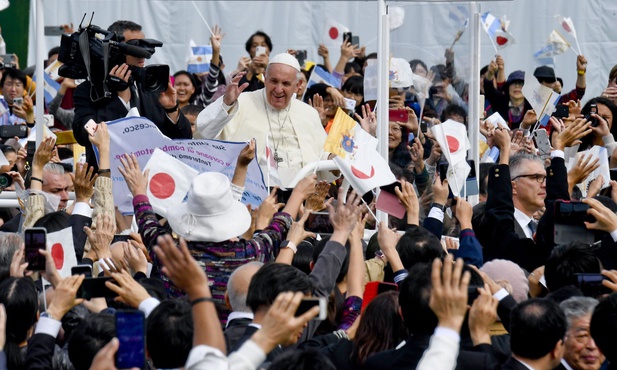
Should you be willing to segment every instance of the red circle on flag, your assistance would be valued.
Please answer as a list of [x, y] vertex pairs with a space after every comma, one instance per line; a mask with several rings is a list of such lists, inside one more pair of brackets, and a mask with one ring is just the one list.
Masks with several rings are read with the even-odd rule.
[[562, 21], [562, 26], [566, 32], [570, 33], [571, 31], [571, 29], [567, 21], [563, 20], [565, 21]]
[[175, 182], [172, 176], [165, 173], [156, 173], [152, 178], [149, 185], [150, 191], [152, 195], [160, 199], [166, 199], [170, 197], [175, 191]]
[[458, 139], [452, 136], [446, 135], [446, 137], [449, 149], [451, 153], [453, 153], [457, 151], [460, 147], [460, 143]]
[[63, 268], [64, 260], [64, 251], [61, 243], [56, 243], [52, 245], [51, 252], [56, 268], [57, 269], [59, 270]]
[[331, 27], [328, 33], [331, 39], [337, 39], [339, 35], [339, 32], [337, 28], [335, 27]]
[[508, 38], [501, 36], [497, 36], [496, 38], [496, 42], [499, 46], [503, 46], [504, 45], [508, 42]]

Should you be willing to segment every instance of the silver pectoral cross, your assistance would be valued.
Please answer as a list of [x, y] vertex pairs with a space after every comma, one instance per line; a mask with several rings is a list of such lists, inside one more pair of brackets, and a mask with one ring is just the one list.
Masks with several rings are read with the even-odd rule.
[[283, 160], [278, 154], [278, 152], [275, 148], [274, 155], [274, 159], [277, 163], [281, 163]]

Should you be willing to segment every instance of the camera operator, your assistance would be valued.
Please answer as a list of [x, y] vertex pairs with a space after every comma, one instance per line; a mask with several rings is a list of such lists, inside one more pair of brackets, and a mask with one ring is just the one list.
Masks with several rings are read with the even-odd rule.
[[[73, 133], [78, 143], [86, 147], [86, 158], [88, 163], [98, 169], [93, 151], [88, 138], [89, 134], [85, 129], [85, 124], [91, 119], [98, 123], [102, 121], [110, 121], [124, 117], [132, 107], [136, 107], [141, 115], [147, 118], [157, 125], [163, 134], [170, 138], [192, 138], [190, 122], [179, 110], [176, 100], [176, 90], [168, 83], [167, 90], [160, 94], [144, 89], [139, 78], [133, 82], [129, 77], [139, 68], [144, 68], [145, 58], [126, 55], [125, 63], [113, 67], [109, 73], [109, 78], [115, 81], [114, 86], [108, 85], [112, 93], [111, 97], [93, 102], [90, 97], [92, 84], [89, 80], [78, 86], [74, 94], [75, 116], [73, 123]], [[107, 30], [124, 37], [124, 43], [133, 40], [144, 40], [144, 34], [140, 25], [130, 21], [116, 21]]]

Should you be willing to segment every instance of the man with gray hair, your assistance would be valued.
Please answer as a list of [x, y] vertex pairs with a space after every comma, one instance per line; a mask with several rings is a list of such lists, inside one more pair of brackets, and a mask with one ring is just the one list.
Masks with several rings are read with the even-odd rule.
[[588, 126], [584, 121], [578, 121], [553, 137], [553, 147], [550, 166], [545, 169], [542, 158], [527, 154], [515, 154], [511, 156], [511, 139], [508, 131], [499, 128], [495, 129], [492, 138], [500, 153], [498, 165], [490, 169], [488, 181], [488, 193], [483, 224], [476, 234], [484, 248], [485, 261], [499, 258], [511, 260], [530, 272], [544, 264], [553, 247], [552, 238], [546, 243], [543, 236], [536, 238], [536, 223], [532, 216], [546, 206], [545, 219], [552, 216], [552, 206], [557, 199], [569, 200], [567, 172], [564, 160], [564, 149], [585, 133]]
[[23, 243], [23, 241], [20, 235], [16, 233], [12, 233], [0, 232], [0, 280], [2, 280], [10, 275], [10, 266], [12, 262], [13, 256], [17, 250], [19, 250]]
[[567, 320], [567, 329], [564, 343], [565, 347], [564, 355], [559, 366], [554, 370], [598, 370], [604, 362], [605, 357], [600, 351], [590, 333], [590, 323], [593, 312], [598, 303], [596, 299], [588, 297], [573, 297], [563, 301], [560, 305], [561, 309], [563, 310]]
[[261, 262], [253, 261], [239, 267], [231, 274], [227, 284], [227, 290], [225, 294], [225, 300], [227, 304], [232, 311], [228, 317], [224, 335], [228, 351], [235, 347], [238, 340], [243, 336], [246, 329], [252, 321], [254, 317], [252, 310], [248, 307], [246, 300], [250, 283], [253, 276], [263, 265]]
[[266, 158], [266, 140], [270, 149], [270, 155], [278, 165], [278, 172], [283, 186], [287, 187], [299, 171], [307, 164], [325, 158], [323, 147], [327, 135], [323, 128], [317, 111], [294, 97], [299, 82], [300, 66], [296, 58], [289, 54], [283, 53], [271, 58], [265, 73], [265, 88], [241, 94], [249, 83], [238, 84], [244, 73], [237, 74], [228, 86], [225, 95], [206, 107], [198, 116], [195, 138], [217, 139], [232, 141], [249, 141], [254, 138], [258, 141], [258, 161], [264, 173], [269, 173]]

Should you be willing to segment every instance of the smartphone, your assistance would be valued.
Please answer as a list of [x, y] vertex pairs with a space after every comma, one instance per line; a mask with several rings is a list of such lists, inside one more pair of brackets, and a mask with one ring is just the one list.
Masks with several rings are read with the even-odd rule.
[[116, 336], [119, 342], [119, 346], [115, 356], [115, 361], [116, 367], [120, 369], [137, 368], [143, 368], [145, 364], [145, 317], [142, 311], [134, 310], [118, 310], [115, 316], [116, 332]]
[[309, 215], [306, 226], [306, 229], [311, 232], [318, 234], [330, 234], [334, 231], [333, 227], [330, 223], [329, 218], [329, 213], [323, 211], [321, 212], [313, 212]]
[[27, 157], [32, 158], [34, 155], [36, 151], [36, 142], [34, 141], [28, 141], [26, 145], [27, 153]]
[[441, 182], [443, 183], [443, 181], [447, 179], [447, 174], [449, 166], [448, 162], [440, 162], [438, 165], [438, 169]]
[[599, 126], [599, 120], [595, 117], [592, 116], [592, 114], [598, 114], [597, 105], [595, 104], [591, 104], [589, 113], [584, 117], [587, 121], [591, 122], [591, 127], [595, 127]]
[[410, 132], [408, 136], [408, 140], [407, 141], [409, 146], [413, 145], [414, 139], [415, 139], [415, 135], [414, 134]]
[[312, 307], [319, 306], [319, 314], [312, 320], [325, 320], [327, 316], [327, 299], [324, 297], [313, 297], [311, 298], [304, 298], [301, 302], [296, 311], [295, 315], [296, 317], [300, 316], [311, 309]]
[[26, 262], [28, 262], [27, 270], [40, 271], [45, 270], [45, 257], [39, 253], [39, 249], [46, 249], [46, 229], [37, 227], [26, 229], [24, 233]]
[[105, 298], [113, 298], [119, 296], [115, 292], [109, 289], [104, 283], [108, 281], [115, 282], [112, 277], [86, 277], [83, 281], [77, 293], [77, 298], [83, 298], [89, 300], [92, 298], [104, 297]]
[[307, 58], [307, 50], [295, 50], [295, 58], [297, 59], [300, 66], [304, 66], [305, 62], [305, 61]]
[[349, 111], [354, 111], [356, 106], [356, 101], [353, 99], [344, 98], [345, 104], [345, 109]]
[[24, 101], [24, 99], [20, 97], [16, 97], [18, 98], [13, 98], [13, 105], [16, 106], [22, 106]]
[[[352, 32], [346, 32], [344, 33], [343, 34], [343, 41], [344, 43], [348, 42], [352, 42]], [[353, 46], [353, 43], [352, 44]]]
[[569, 117], [569, 107], [566, 105], [557, 105], [555, 110], [552, 115], [553, 117], [560, 118], [565, 118]]
[[91, 278], [92, 276], [92, 266], [85, 264], [83, 265], [78, 265], [71, 268], [71, 275], [83, 275], [87, 278]]
[[409, 117], [408, 112], [407, 110], [399, 109], [390, 109], [389, 112], [389, 121], [398, 122], [404, 122], [404, 123], [408, 122]]
[[599, 273], [575, 273], [575, 275], [577, 286], [583, 293], [585, 296], [590, 297], [597, 298], [603, 295], [613, 293], [610, 289], [601, 284], [604, 279], [608, 280], [606, 277]]
[[556, 200], [555, 205], [554, 243], [559, 244], [565, 244], [574, 241], [579, 241], [590, 245], [594, 243], [595, 239], [592, 231], [586, 229], [584, 222], [595, 222], [595, 218], [587, 214], [589, 205], [579, 201]]
[[91, 119], [85, 124], [84, 128], [89, 134], [90, 136], [94, 136], [98, 128], [98, 126], [96, 122], [92, 119]]
[[264, 55], [267, 53], [267, 48], [263, 46], [258, 46], [256, 47], [255, 56], [259, 56]]
[[538, 147], [540, 156], [543, 157], [548, 157], [552, 151], [547, 132], [545, 129], [536, 129], [533, 133], [537, 147]]
[[121, 234], [115, 234], [112, 240], [111, 244], [113, 244], [119, 242], [126, 242], [130, 239], [131, 239], [129, 235]]
[[617, 181], [617, 168], [614, 168], [609, 170], [610, 172], [610, 179], [614, 181]]
[[26, 138], [28, 134], [28, 130], [27, 126], [23, 124], [13, 125], [4, 125], [0, 126], [0, 138], [5, 139], [17, 137], [22, 138]]
[[424, 120], [422, 120], [420, 124], [420, 129], [422, 133], [426, 133], [428, 132], [428, 128], [429, 126], [428, 121]]
[[358, 45], [359, 47], [360, 43], [359, 36], [352, 35], [351, 40], [352, 45]]
[[64, 34], [64, 28], [61, 26], [45, 26], [44, 29], [44, 35], [47, 36], [60, 36]]

